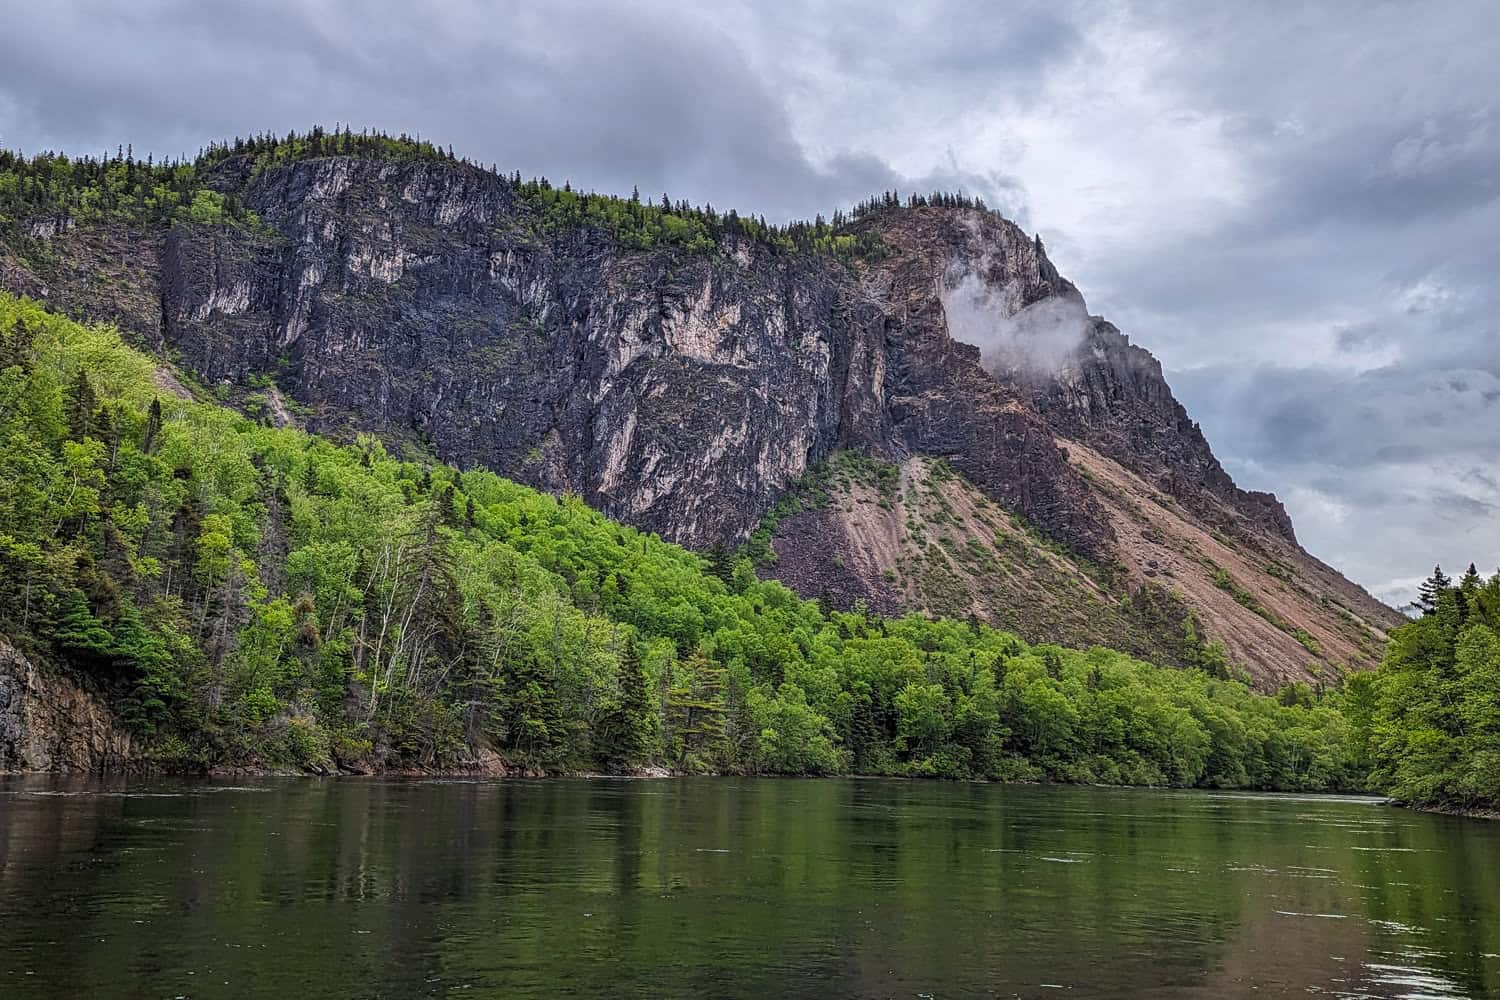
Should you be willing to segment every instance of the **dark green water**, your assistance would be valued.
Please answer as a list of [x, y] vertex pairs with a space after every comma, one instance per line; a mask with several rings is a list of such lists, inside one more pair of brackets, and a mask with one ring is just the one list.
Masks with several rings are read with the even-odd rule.
[[17, 777], [0, 780], [0, 997], [794, 996], [799, 997], [1221, 997], [1326, 994], [1349, 997], [1500, 997], [1500, 824], [1414, 814], [1357, 800], [874, 781], [726, 780], [484, 782], [286, 779], [228, 786], [154, 781], [102, 787]]

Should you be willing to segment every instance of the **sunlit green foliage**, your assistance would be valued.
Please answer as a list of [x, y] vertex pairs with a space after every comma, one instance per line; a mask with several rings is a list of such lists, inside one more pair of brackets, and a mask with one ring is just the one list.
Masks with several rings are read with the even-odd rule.
[[151, 224], [167, 224], [178, 221], [212, 224], [253, 222], [254, 218], [235, 194], [224, 194], [204, 187], [200, 167], [187, 161], [138, 161], [123, 152], [113, 158], [69, 158], [63, 155], [48, 153], [28, 158], [0, 149], [0, 230], [26, 223], [56, 225], [61, 220], [77, 223], [103, 219], [122, 219]]

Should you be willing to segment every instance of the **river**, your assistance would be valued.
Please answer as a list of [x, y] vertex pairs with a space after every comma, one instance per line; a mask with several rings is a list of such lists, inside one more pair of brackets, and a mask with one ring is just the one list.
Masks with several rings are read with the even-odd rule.
[[926, 997], [1500, 997], [1500, 824], [1405, 812], [1362, 799], [864, 780], [739, 779], [479, 781], [286, 778], [227, 783], [143, 780], [114, 784], [18, 776], [0, 779], [0, 997], [124, 997]]

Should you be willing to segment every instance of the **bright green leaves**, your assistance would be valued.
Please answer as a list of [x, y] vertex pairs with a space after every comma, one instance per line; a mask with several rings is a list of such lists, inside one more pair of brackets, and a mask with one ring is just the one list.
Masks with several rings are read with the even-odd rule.
[[191, 201], [186, 207], [185, 213], [187, 218], [194, 223], [209, 225], [223, 224], [227, 219], [224, 196], [215, 191], [203, 189], [193, 192]]
[[918, 754], [933, 753], [947, 738], [951, 729], [952, 707], [948, 696], [942, 685], [908, 683], [893, 700], [898, 714], [897, 737], [899, 745]]
[[848, 767], [843, 755], [835, 745], [831, 727], [827, 719], [808, 705], [804, 693], [795, 684], [784, 684], [773, 693], [763, 688], [755, 688], [749, 694], [749, 712], [759, 733], [757, 761], [760, 769], [774, 773], [805, 774], [840, 773]]
[[80, 524], [98, 512], [101, 490], [105, 483], [105, 475], [102, 465], [105, 455], [104, 442], [89, 438], [82, 441], [65, 441], [62, 445], [61, 460], [48, 497], [49, 514], [57, 519], [58, 530], [70, 521]]

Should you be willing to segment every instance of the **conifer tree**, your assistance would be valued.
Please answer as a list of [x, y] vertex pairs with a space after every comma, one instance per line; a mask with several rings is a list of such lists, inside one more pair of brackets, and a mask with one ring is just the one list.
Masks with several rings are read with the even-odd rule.
[[70, 439], [82, 442], [85, 437], [94, 436], [96, 429], [96, 413], [98, 402], [91, 382], [83, 368], [79, 367], [67, 392], [67, 413]]
[[524, 763], [534, 767], [548, 767], [556, 764], [565, 736], [565, 722], [559, 705], [556, 687], [546, 677], [538, 652], [532, 649], [526, 651], [512, 663], [502, 683], [499, 701], [500, 715], [504, 731], [502, 744]]
[[731, 548], [723, 543], [719, 542], [710, 547], [707, 555], [708, 571], [727, 585], [732, 587], [735, 561], [735, 553]]
[[149, 455], [153, 452], [157, 437], [161, 431], [163, 419], [162, 409], [158, 398], [153, 398], [149, 408], [147, 420], [143, 434], [141, 448], [142, 452]]
[[726, 710], [724, 699], [724, 669], [698, 651], [682, 667], [687, 675], [687, 685], [669, 688], [666, 699], [666, 733], [663, 738], [670, 756], [679, 766], [697, 768], [721, 756], [724, 750], [724, 717]]
[[30, 325], [23, 319], [15, 324], [8, 332], [0, 328], [0, 372], [12, 367], [21, 367], [25, 365], [30, 355], [32, 340]]
[[114, 653], [114, 640], [110, 633], [94, 614], [81, 591], [74, 590], [68, 597], [52, 625], [51, 638], [55, 645], [70, 656], [92, 663], [107, 662]]
[[170, 651], [160, 635], [148, 627], [137, 609], [132, 604], [125, 604], [116, 623], [113, 655], [129, 686], [123, 713], [128, 723], [139, 732], [150, 735], [167, 719], [185, 694]]
[[632, 635], [626, 639], [619, 660], [620, 701], [601, 720], [598, 756], [601, 764], [609, 771], [623, 771], [646, 762], [648, 746], [648, 722], [649, 702], [643, 667], [635, 639]]
[[1439, 564], [1434, 569], [1433, 574], [1419, 586], [1419, 596], [1414, 603], [1423, 615], [1432, 615], [1437, 611], [1440, 595], [1452, 586], [1452, 581], [1442, 570]]

